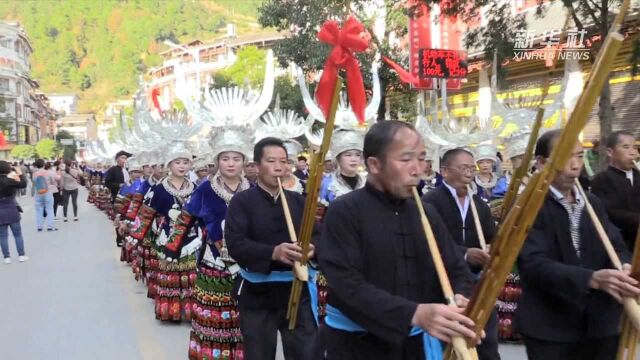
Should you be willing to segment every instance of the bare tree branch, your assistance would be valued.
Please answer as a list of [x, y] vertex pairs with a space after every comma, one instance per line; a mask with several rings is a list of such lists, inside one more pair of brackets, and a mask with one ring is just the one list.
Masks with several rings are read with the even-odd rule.
[[579, 18], [576, 13], [576, 12], [571, 3], [564, 3], [568, 6], [567, 7], [571, 14], [573, 20], [578, 30], [581, 31], [584, 29], [584, 26]]
[[[581, 8], [590, 16], [594, 23], [594, 25], [598, 27], [600, 24], [600, 22], [596, 16], [594, 8], [593, 10], [587, 0], [581, 0], [580, 3]], [[608, 0], [604, 0], [602, 1], [606, 1]]]
[[600, 7], [599, 6], [595, 0], [586, 0], [590, 5], [591, 6], [596, 9]]

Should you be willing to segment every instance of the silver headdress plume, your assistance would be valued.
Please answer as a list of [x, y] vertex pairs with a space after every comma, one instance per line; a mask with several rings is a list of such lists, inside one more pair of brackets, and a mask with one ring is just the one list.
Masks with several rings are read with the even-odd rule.
[[531, 134], [531, 130], [527, 128], [523, 128], [510, 134], [503, 139], [503, 144], [505, 148], [505, 154], [507, 158], [511, 158], [523, 155], [525, 154], [528, 143], [529, 138]]
[[182, 140], [175, 140], [167, 144], [169, 149], [164, 157], [166, 164], [164, 165], [168, 167], [170, 163], [174, 160], [181, 159], [186, 159], [190, 161], [192, 160], [192, 152], [187, 146], [186, 141]]
[[[438, 108], [435, 97], [427, 110], [426, 100], [421, 93], [418, 97], [418, 114], [415, 126], [427, 142], [447, 147], [465, 146], [475, 144], [489, 142], [501, 136], [507, 127], [514, 131], [530, 127], [536, 116], [536, 110], [523, 106], [522, 102], [516, 106], [508, 106], [505, 101], [498, 98], [496, 92], [496, 70], [494, 69], [491, 83], [484, 68], [479, 75], [479, 103], [477, 111], [470, 116], [456, 116], [445, 106], [440, 116], [437, 112]], [[578, 61], [568, 60], [565, 63], [565, 72], [562, 83], [562, 89], [554, 98], [551, 104], [545, 106], [545, 125], [547, 129], [560, 127], [563, 111], [570, 112], [575, 101], [582, 90], [582, 74]]]
[[256, 142], [266, 137], [275, 137], [281, 139], [284, 143], [289, 159], [295, 161], [297, 155], [303, 151], [303, 147], [295, 138], [302, 136], [309, 128], [314, 119], [309, 118], [305, 119], [292, 110], [279, 109], [279, 101], [276, 100], [276, 105], [274, 110], [264, 115], [255, 121], [255, 140]]
[[294, 162], [297, 160], [298, 154], [299, 154], [303, 151], [303, 147], [301, 143], [294, 139], [283, 139], [283, 144], [286, 149], [287, 152], [287, 156], [289, 160]]
[[213, 159], [216, 163], [219, 155], [224, 152], [236, 152], [242, 154], [246, 159], [248, 155], [252, 150], [252, 143], [253, 131], [251, 127], [247, 126], [234, 126], [222, 129], [219, 131], [212, 131], [212, 135], [209, 142]]
[[292, 110], [285, 110], [276, 108], [255, 121], [255, 140], [257, 141], [270, 136], [282, 139], [293, 139], [303, 135], [309, 128], [314, 119], [310, 118], [305, 119]]
[[474, 150], [474, 158], [476, 162], [483, 160], [491, 160], [495, 163], [497, 163], [497, 146], [492, 143], [484, 143], [476, 146]]
[[205, 90], [202, 97], [186, 88], [184, 78], [177, 76], [177, 93], [187, 110], [200, 121], [213, 127], [240, 126], [254, 123], [252, 122], [265, 112], [271, 101], [275, 82], [274, 59], [273, 53], [270, 49], [267, 53], [265, 77], [263, 87], [260, 93], [250, 89], [242, 89], [238, 87]]
[[273, 53], [270, 49], [267, 53], [265, 77], [262, 89], [260, 93], [250, 89], [242, 89], [238, 87], [205, 90], [202, 95], [186, 88], [186, 82], [183, 76], [177, 76], [177, 93], [187, 109], [198, 121], [211, 127], [209, 144], [212, 148], [211, 155], [214, 159], [223, 151], [238, 151], [246, 157], [250, 153], [253, 142], [253, 124], [265, 111], [271, 102], [275, 81], [274, 58]]
[[334, 131], [331, 141], [330, 150], [333, 155], [337, 158], [343, 152], [351, 150], [355, 150], [362, 151], [364, 143], [364, 131], [354, 130], [341, 129]]

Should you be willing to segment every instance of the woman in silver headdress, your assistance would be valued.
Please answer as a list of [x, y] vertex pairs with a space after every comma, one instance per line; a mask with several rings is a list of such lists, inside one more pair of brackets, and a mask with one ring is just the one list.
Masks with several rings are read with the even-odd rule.
[[201, 227], [206, 234], [206, 240], [198, 252], [197, 278], [193, 295], [193, 317], [189, 348], [189, 359], [219, 358], [224, 359], [243, 359], [242, 336], [240, 332], [237, 304], [231, 294], [235, 277], [240, 269], [233, 259], [229, 257], [223, 233], [224, 221], [228, 204], [235, 194], [250, 187], [248, 180], [243, 175], [243, 170], [251, 142], [249, 128], [226, 128], [211, 139], [212, 153], [218, 171], [213, 175], [208, 176], [198, 187], [188, 203], [183, 209], [169, 239], [170, 244], [183, 241], [182, 237], [194, 227]]
[[171, 149], [167, 157], [167, 167], [170, 173], [146, 194], [146, 204], [141, 208], [138, 215], [139, 221], [134, 226], [131, 234], [143, 239], [151, 227], [154, 238], [148, 263], [148, 278], [149, 296], [155, 299], [155, 313], [157, 319], [165, 321], [180, 321], [183, 317], [191, 321], [191, 298], [192, 288], [196, 278], [195, 250], [189, 251], [183, 250], [198, 247], [199, 235], [196, 231], [185, 234], [181, 247], [177, 248], [168, 242], [170, 231], [178, 219], [182, 208], [192, 195], [195, 185], [189, 181], [188, 174], [191, 167], [191, 153], [187, 149], [184, 142], [176, 141], [169, 145]]
[[494, 171], [494, 168], [498, 163], [496, 146], [492, 144], [481, 144], [476, 147], [475, 151], [476, 153], [475, 160], [478, 167], [478, 171], [474, 182], [476, 186], [478, 196], [488, 203], [493, 199], [493, 190], [495, 187], [499, 177]]
[[327, 207], [336, 198], [359, 188], [363, 187], [366, 181], [366, 175], [358, 171], [362, 164], [362, 151], [364, 138], [364, 134], [355, 130], [338, 130], [333, 135], [331, 146], [331, 152], [335, 157], [338, 166], [336, 171], [323, 179], [320, 191], [320, 201], [323, 206]]

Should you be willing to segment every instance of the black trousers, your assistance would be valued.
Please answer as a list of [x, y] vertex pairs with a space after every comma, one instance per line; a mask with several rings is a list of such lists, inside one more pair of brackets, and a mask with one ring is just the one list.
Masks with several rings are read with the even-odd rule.
[[486, 335], [481, 344], [476, 347], [478, 354], [480, 360], [501, 360], [500, 355], [498, 351], [498, 333], [497, 328], [498, 322], [497, 313], [494, 308], [486, 325], [484, 330]]
[[310, 358], [311, 347], [317, 328], [310, 306], [309, 299], [302, 297], [299, 308], [296, 327], [293, 331], [288, 329], [288, 321], [286, 317], [286, 307], [280, 309], [264, 308], [259, 309], [243, 306], [241, 300], [239, 305], [240, 315], [240, 323], [244, 344], [244, 355], [246, 360], [274, 360], [276, 356], [277, 338], [278, 331], [280, 331], [284, 354], [286, 360], [306, 360]]
[[62, 200], [63, 200], [61, 191], [59, 191], [53, 194], [54, 202], [53, 208], [54, 214], [55, 217], [57, 214], [57, 208], [62, 204]]
[[67, 216], [67, 211], [69, 203], [69, 199], [71, 198], [72, 202], [74, 216], [76, 216], [77, 218], [78, 212], [78, 207], [77, 203], [78, 193], [78, 189], [74, 189], [76, 190], [64, 190], [63, 193], [63, 212], [65, 219]]
[[565, 342], [555, 342], [536, 339], [525, 337], [524, 342], [526, 347], [527, 355], [529, 360], [544, 360], [551, 359], [574, 360], [614, 360], [616, 357], [619, 335], [599, 338], [586, 338], [578, 342], [567, 343]]

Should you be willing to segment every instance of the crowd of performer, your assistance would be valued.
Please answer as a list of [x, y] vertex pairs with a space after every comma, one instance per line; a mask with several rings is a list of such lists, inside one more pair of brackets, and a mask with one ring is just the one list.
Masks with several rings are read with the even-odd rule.
[[[558, 172], [481, 338], [463, 311], [491, 256], [491, 244], [502, 219], [502, 200], [525, 154], [529, 133], [514, 133], [501, 144], [506, 162], [494, 144], [434, 150], [409, 123], [382, 120], [363, 133], [343, 129], [335, 132], [321, 183], [309, 256], [312, 272], [301, 296], [295, 329], [289, 330], [287, 316], [294, 263], [302, 259], [302, 246], [291, 241], [283, 201], [287, 203], [296, 232], [300, 231], [310, 175], [309, 162], [300, 144], [293, 139], [266, 137], [253, 142], [250, 135], [231, 128], [210, 141], [212, 150], [206, 160], [178, 141], [168, 145], [167, 153], [141, 156], [122, 151], [115, 156], [115, 165], [88, 164], [84, 171], [91, 201], [114, 220], [116, 242], [122, 249], [121, 260], [131, 264], [135, 278], [147, 285], [158, 321], [189, 321], [192, 325], [190, 337], [184, 339], [189, 359], [275, 359], [279, 331], [286, 359], [426, 359], [440, 359], [447, 342], [458, 335], [477, 345], [479, 359], [499, 359], [498, 340], [523, 340], [529, 359], [613, 359], [617, 350], [623, 298], [640, 296], [640, 286], [629, 270], [640, 218], [640, 178], [636, 140], [630, 132], [615, 131], [606, 143], [609, 167], [585, 182], [586, 196], [575, 184], [583, 173], [584, 149], [578, 142], [567, 165]], [[411, 192], [417, 187], [460, 307], [447, 306]], [[559, 140], [560, 130], [551, 130], [539, 137], [521, 191], [531, 174], [544, 168]], [[592, 207], [624, 265], [622, 270], [614, 269], [586, 207]]]

